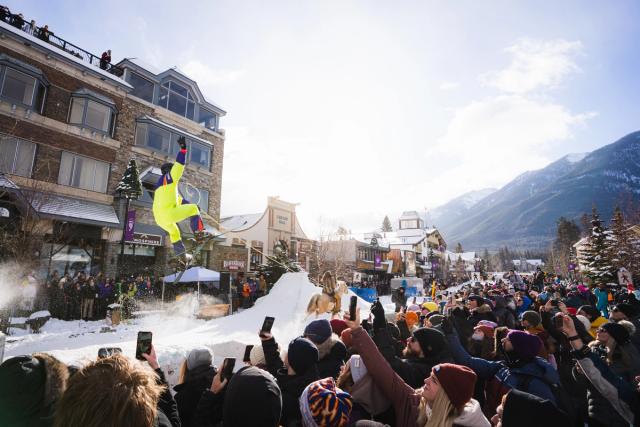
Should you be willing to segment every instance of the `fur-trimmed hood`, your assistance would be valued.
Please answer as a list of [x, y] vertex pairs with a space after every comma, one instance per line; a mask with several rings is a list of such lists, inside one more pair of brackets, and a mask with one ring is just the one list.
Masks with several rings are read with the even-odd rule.
[[485, 314], [483, 313], [488, 313], [492, 312], [492, 309], [490, 305], [485, 303], [478, 307], [472, 310], [472, 312], [480, 313]]
[[319, 355], [319, 360], [323, 359], [330, 354], [333, 348], [338, 342], [342, 343], [336, 334], [332, 334], [329, 338], [322, 343], [316, 345]]

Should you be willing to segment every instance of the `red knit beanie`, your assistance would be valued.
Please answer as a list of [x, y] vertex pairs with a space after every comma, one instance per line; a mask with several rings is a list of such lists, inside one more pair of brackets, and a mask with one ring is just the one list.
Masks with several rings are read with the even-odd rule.
[[343, 331], [348, 327], [345, 321], [340, 319], [331, 319], [330, 323], [333, 333], [337, 334], [339, 337]]
[[448, 363], [443, 363], [433, 367], [432, 372], [435, 375], [453, 406], [460, 412], [461, 412], [466, 404], [472, 398], [477, 377], [473, 370], [465, 366]]

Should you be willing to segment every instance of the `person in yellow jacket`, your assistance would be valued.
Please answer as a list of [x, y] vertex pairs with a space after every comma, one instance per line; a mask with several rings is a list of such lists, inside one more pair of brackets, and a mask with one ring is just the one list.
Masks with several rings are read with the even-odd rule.
[[159, 180], [155, 190], [152, 210], [156, 223], [168, 233], [176, 256], [185, 258], [188, 262], [188, 257], [177, 223], [190, 217], [190, 224], [197, 241], [201, 241], [210, 235], [204, 229], [204, 225], [197, 205], [182, 198], [178, 190], [178, 184], [183, 174], [186, 161], [187, 145], [184, 137], [179, 137], [178, 142], [180, 149], [177, 154], [175, 163], [164, 163], [161, 168], [162, 175]]

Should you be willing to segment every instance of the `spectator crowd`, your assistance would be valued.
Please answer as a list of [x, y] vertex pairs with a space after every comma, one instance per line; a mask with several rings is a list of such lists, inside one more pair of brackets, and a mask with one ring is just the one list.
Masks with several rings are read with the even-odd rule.
[[[68, 367], [48, 354], [40, 353], [10, 358], [0, 365], [0, 415], [5, 425], [18, 426], [306, 426], [432, 426], [507, 427], [546, 426], [640, 426], [640, 299], [633, 289], [612, 289], [603, 284], [593, 287], [565, 280], [523, 280], [510, 272], [504, 279], [460, 287], [433, 300], [423, 297], [407, 299], [400, 290], [394, 297], [398, 311], [386, 310], [378, 300], [372, 304], [369, 318], [351, 317], [312, 320], [292, 342], [281, 342], [269, 332], [260, 332], [242, 364], [231, 374], [213, 365], [213, 355], [209, 347], [193, 348], [182, 363], [178, 384], [170, 389], [152, 346], [141, 363], [119, 353], [92, 362], [79, 369]], [[100, 295], [101, 278], [82, 278], [84, 285], [75, 286], [83, 300], [81, 315], [92, 310], [91, 295]]]

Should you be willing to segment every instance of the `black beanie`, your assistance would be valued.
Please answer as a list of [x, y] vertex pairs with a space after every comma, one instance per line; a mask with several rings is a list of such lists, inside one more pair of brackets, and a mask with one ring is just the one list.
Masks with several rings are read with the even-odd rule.
[[420, 346], [425, 357], [430, 357], [438, 355], [445, 347], [445, 337], [441, 332], [435, 329], [423, 327], [415, 330], [413, 336]]
[[45, 398], [46, 370], [44, 362], [32, 356], [18, 356], [6, 360], [0, 367], [0, 418], [3, 425], [40, 425], [35, 421], [48, 412], [48, 408], [45, 407]]
[[625, 343], [630, 340], [630, 336], [628, 330], [623, 326], [616, 323], [611, 322], [603, 324], [599, 327], [606, 331], [609, 335], [615, 339], [616, 343], [620, 345]]
[[[273, 427], [278, 425], [280, 420], [282, 407], [282, 398], [281, 391], [274, 377], [269, 373], [256, 367], [244, 367], [233, 375], [226, 388], [223, 409], [223, 426], [235, 427], [253, 426], [260, 427]], [[250, 410], [244, 405], [238, 402], [245, 402], [250, 406]]]
[[617, 305], [613, 308], [613, 311], [618, 311], [622, 313], [629, 319], [631, 319], [637, 315], [638, 313], [634, 306], [630, 304], [626, 303], [622, 303]]
[[587, 314], [590, 318], [589, 319], [590, 322], [592, 322], [596, 319], [601, 316], [601, 314], [599, 310], [598, 310], [594, 307], [590, 305], [582, 305], [577, 311], [578, 315], [580, 311], [582, 311]]
[[319, 359], [319, 355], [317, 347], [309, 339], [302, 337], [298, 337], [290, 342], [288, 349], [287, 356], [289, 364], [298, 376], [303, 374], [317, 363]]

